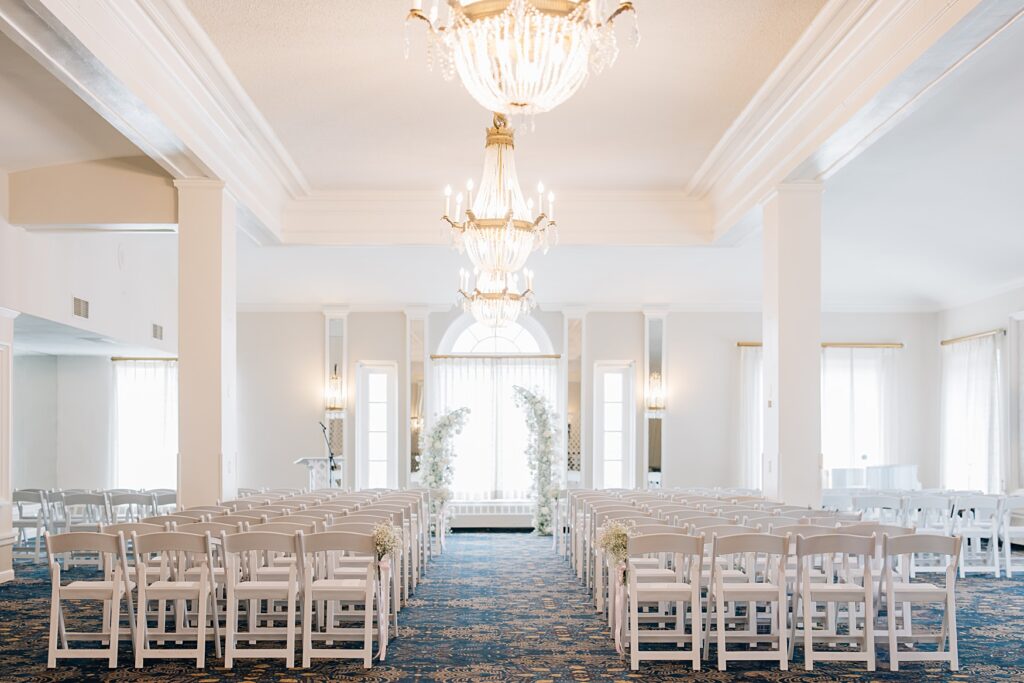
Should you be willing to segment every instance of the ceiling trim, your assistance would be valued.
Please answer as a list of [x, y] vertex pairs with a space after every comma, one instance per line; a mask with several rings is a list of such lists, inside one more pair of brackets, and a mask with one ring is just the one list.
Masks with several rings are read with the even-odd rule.
[[[449, 243], [448, 229], [441, 219], [443, 200], [440, 193], [415, 191], [355, 191], [318, 193], [289, 202], [284, 211], [282, 241], [287, 244], [322, 245], [444, 245]], [[707, 202], [690, 198], [679, 192], [626, 191], [584, 192], [560, 192], [557, 217], [561, 244], [572, 245], [696, 246], [710, 244], [713, 221]]]
[[[903, 115], [904, 106], [1004, 24], [1024, 6], [1024, 0], [989, 2], [985, 0], [831, 0], [715, 147], [688, 190], [708, 199], [715, 218], [714, 239], [726, 244], [740, 242], [745, 234], [760, 224], [749, 218], [773, 187], [785, 181], [823, 179], [823, 169], [835, 168], [835, 160], [849, 161], [875, 130]], [[830, 161], [825, 165], [807, 163], [824, 153]]]

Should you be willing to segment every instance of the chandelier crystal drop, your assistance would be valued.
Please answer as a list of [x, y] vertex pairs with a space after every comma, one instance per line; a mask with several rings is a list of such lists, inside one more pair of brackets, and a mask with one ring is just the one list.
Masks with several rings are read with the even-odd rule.
[[447, 22], [439, 23], [437, 0], [424, 13], [422, 0], [413, 0], [406, 24], [412, 19], [423, 20], [429, 26], [428, 66], [438, 60], [443, 77], [450, 80], [456, 72], [473, 98], [489, 111], [530, 116], [549, 111], [568, 99], [585, 83], [590, 72], [598, 73], [615, 62], [618, 50], [614, 29], [615, 20], [626, 12], [634, 17], [633, 42], [638, 42], [635, 10], [631, 1], [589, 0], [448, 0]]
[[463, 310], [472, 314], [475, 320], [491, 327], [503, 327], [516, 321], [520, 315], [529, 314], [535, 306], [532, 287], [534, 274], [528, 270], [523, 271], [526, 280], [525, 289], [520, 290], [517, 273], [476, 272], [476, 280], [471, 289], [470, 275], [464, 268], [460, 272], [459, 298]]
[[445, 187], [445, 215], [441, 218], [449, 224], [452, 242], [458, 250], [467, 254], [475, 269], [496, 274], [510, 274], [521, 270], [532, 252], [539, 249], [545, 252], [558, 241], [557, 226], [554, 219], [554, 192], [545, 193], [543, 183], [537, 185], [536, 205], [532, 197], [525, 197], [518, 180], [515, 164], [513, 131], [504, 115], [495, 113], [492, 127], [487, 130], [483, 172], [477, 192], [473, 180], [467, 181], [465, 197], [460, 191], [455, 197], [455, 213], [451, 216], [452, 186]]

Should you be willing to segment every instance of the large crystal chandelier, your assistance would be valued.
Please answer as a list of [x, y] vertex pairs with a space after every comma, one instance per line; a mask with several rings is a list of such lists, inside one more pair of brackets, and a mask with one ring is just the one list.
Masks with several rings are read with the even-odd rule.
[[475, 284], [471, 286], [469, 273], [464, 269], [460, 271], [460, 281], [459, 296], [463, 310], [472, 314], [477, 321], [491, 327], [501, 327], [516, 321], [520, 315], [529, 314], [535, 306], [532, 287], [534, 274], [528, 270], [524, 271], [526, 281], [525, 289], [520, 290], [517, 273], [497, 273], [485, 271], [477, 271]]
[[[537, 215], [533, 216], [535, 206], [533, 198], [525, 198], [518, 181], [513, 154], [513, 133], [504, 115], [495, 114], [492, 128], [487, 129], [484, 167], [478, 191], [474, 194], [474, 184], [471, 179], [466, 183], [467, 198], [463, 209], [464, 196], [461, 192], [455, 197], [455, 214], [451, 218], [452, 186], [445, 187], [445, 213], [442, 219], [448, 222], [453, 242], [460, 252], [465, 251], [478, 272], [513, 273], [522, 269], [531, 253], [539, 248], [545, 250], [557, 243], [557, 228], [554, 218], [554, 194], [550, 191], [545, 198], [543, 184], [538, 184], [536, 205]], [[542, 209], [546, 198], [547, 210]]]
[[[568, 99], [584, 84], [591, 70], [598, 73], [615, 62], [618, 51], [613, 25], [616, 18], [627, 11], [637, 17], [632, 2], [624, 0], [610, 4], [610, 0], [448, 0], [448, 15], [445, 24], [439, 23], [437, 1], [424, 13], [421, 0], [413, 0], [408, 19], [420, 19], [428, 24], [431, 38], [428, 59], [430, 66], [438, 56], [443, 77], [450, 80], [456, 71], [472, 97], [490, 112], [531, 115], [549, 111]], [[634, 28], [634, 43], [638, 35]]]

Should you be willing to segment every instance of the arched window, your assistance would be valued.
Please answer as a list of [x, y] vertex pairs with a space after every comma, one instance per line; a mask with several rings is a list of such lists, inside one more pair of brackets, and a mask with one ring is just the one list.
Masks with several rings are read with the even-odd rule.
[[452, 353], [467, 354], [536, 354], [540, 352], [540, 346], [533, 334], [524, 327], [516, 323], [512, 323], [502, 327], [494, 328], [478, 322], [466, 328], [457, 338], [451, 348]]

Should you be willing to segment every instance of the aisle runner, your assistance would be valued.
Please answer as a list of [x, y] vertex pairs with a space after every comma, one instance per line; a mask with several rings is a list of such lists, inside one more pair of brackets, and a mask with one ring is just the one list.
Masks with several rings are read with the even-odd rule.
[[[552, 554], [550, 540], [522, 534], [456, 534], [450, 537], [446, 554], [430, 564], [429, 572], [399, 619], [400, 638], [390, 642], [386, 664], [365, 672], [357, 662], [318, 661], [313, 668], [286, 670], [280, 661], [242, 661], [229, 673], [209, 653], [206, 672], [198, 672], [185, 662], [157, 661], [136, 673], [127, 642], [122, 648], [120, 669], [110, 674], [100, 662], [69, 663], [52, 672], [45, 669], [49, 583], [43, 568], [19, 569], [20, 576], [31, 577], [0, 587], [0, 655], [4, 668], [1, 680], [72, 681], [105, 679], [151, 681], [432, 681], [541, 681], [694, 680], [688, 666], [676, 663], [645, 663], [636, 674], [616, 654], [604, 621], [594, 612], [586, 594], [565, 563]], [[1024, 654], [1016, 645], [1024, 628], [1024, 575], [1010, 580], [975, 576], [959, 583], [961, 671], [955, 678], [991, 681], [1024, 681]], [[729, 673], [720, 674], [706, 664], [699, 680], [826, 681], [913, 680], [951, 680], [945, 668], [907, 664], [907, 671], [894, 675], [882, 669], [869, 678], [858, 664], [823, 663], [808, 676], [797, 663], [790, 672], [781, 672], [757, 663], [730, 665]]]

